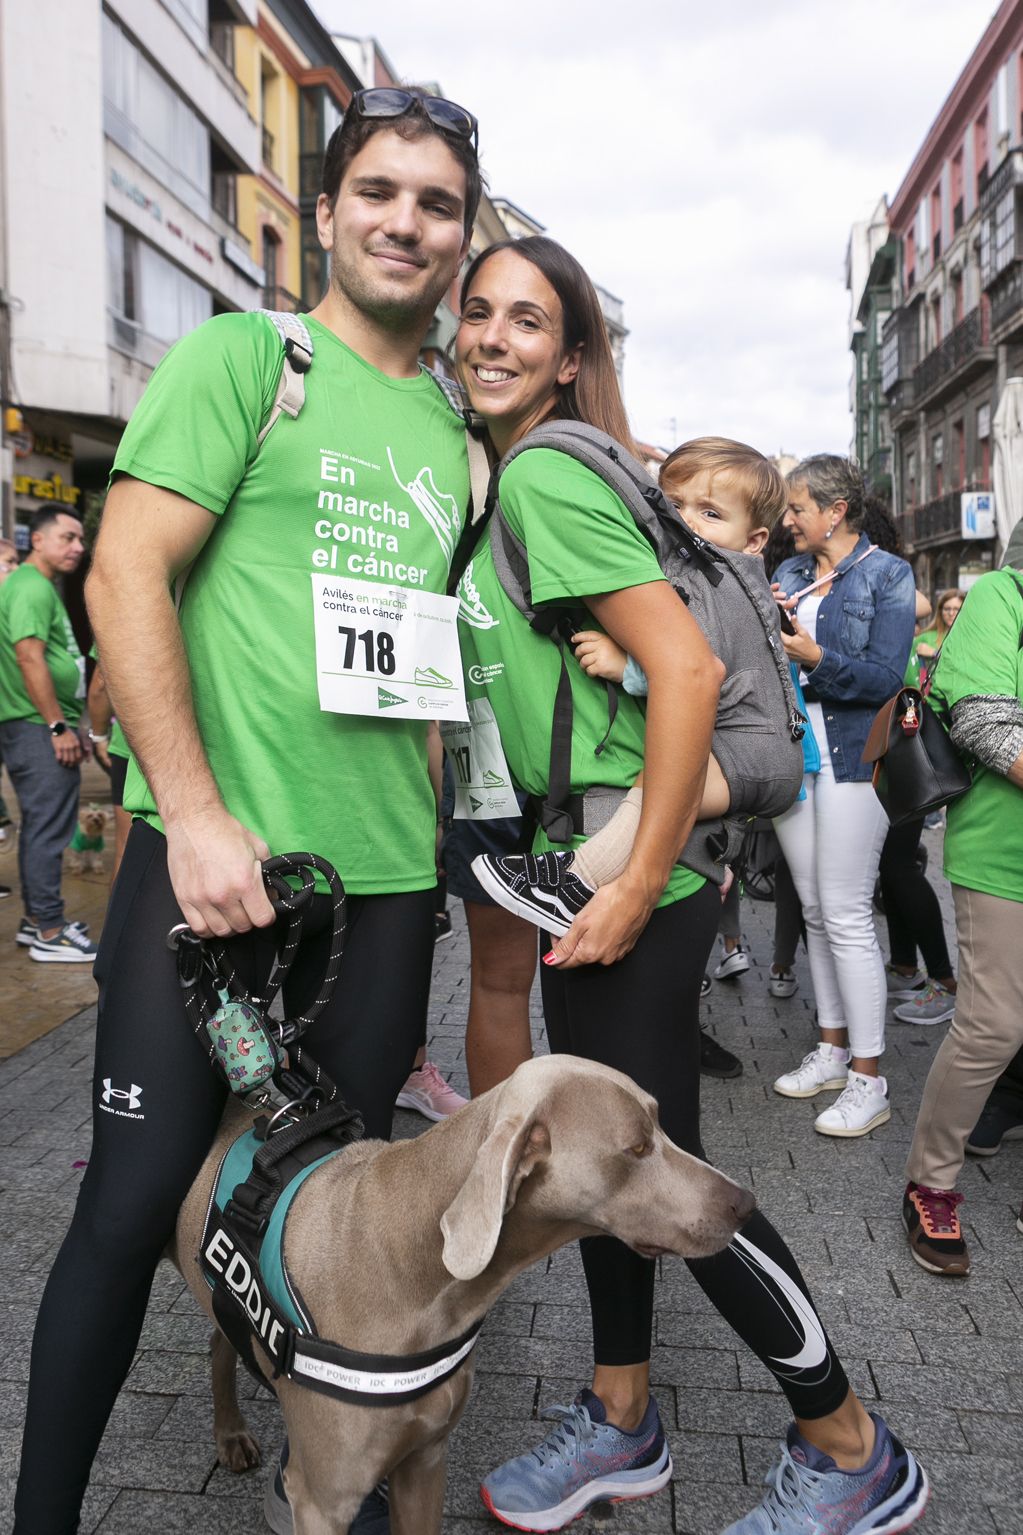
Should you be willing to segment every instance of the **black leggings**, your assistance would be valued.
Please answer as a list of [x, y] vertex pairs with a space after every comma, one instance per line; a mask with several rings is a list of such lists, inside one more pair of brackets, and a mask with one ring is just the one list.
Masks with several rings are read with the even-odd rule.
[[[182, 919], [168, 881], [164, 837], [137, 821], [132, 828], [105, 925], [96, 967], [100, 998], [96, 1048], [92, 1149], [71, 1225], [45, 1288], [34, 1337], [23, 1453], [15, 1505], [15, 1535], [73, 1535], [94, 1456], [136, 1348], [156, 1267], [174, 1228], [177, 1212], [213, 1141], [227, 1095], [186, 1022], [173, 957], [165, 945], [166, 932]], [[344, 1098], [363, 1115], [368, 1136], [388, 1137], [393, 1106], [423, 1034], [431, 976], [435, 895], [429, 891], [350, 898], [348, 934], [337, 991], [306, 1037], [310, 1053], [337, 1083]], [[316, 896], [284, 998], [290, 1014], [312, 1001], [325, 968], [330, 938], [329, 896]], [[268, 973], [274, 939], [272, 929], [232, 940], [231, 952], [240, 972], [255, 989]]]
[[918, 947], [928, 975], [932, 979], [948, 979], [952, 971], [940, 905], [936, 892], [916, 861], [923, 825], [922, 818], [889, 828], [879, 860], [881, 887], [889, 936], [891, 964], [915, 968]]
[[[623, 1071], [659, 1100], [660, 1122], [667, 1135], [686, 1152], [704, 1158], [699, 1129], [699, 990], [717, 927], [721, 904], [716, 888], [707, 886], [688, 898], [656, 910], [630, 955], [611, 967], [593, 966], [565, 971], [541, 965], [544, 1012], [551, 1051], [586, 1057]], [[798, 1418], [824, 1417], [840, 1405], [848, 1392], [848, 1380], [820, 1324], [794, 1257], [764, 1215], [758, 1211], [723, 1253], [687, 1263], [691, 1272], [717, 1309], [778, 1380]], [[593, 1237], [580, 1243], [591, 1306], [596, 1363], [627, 1366], [650, 1359], [655, 1265], [612, 1237]]]

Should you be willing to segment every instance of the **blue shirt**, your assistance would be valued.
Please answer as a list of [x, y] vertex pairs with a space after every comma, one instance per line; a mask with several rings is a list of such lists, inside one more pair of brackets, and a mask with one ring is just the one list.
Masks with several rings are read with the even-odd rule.
[[[826, 746], [837, 782], [869, 781], [873, 768], [860, 760], [869, 730], [878, 709], [901, 688], [915, 629], [915, 586], [911, 566], [901, 557], [876, 549], [861, 560], [870, 543], [864, 532], [849, 555], [836, 568], [831, 589], [819, 606], [815, 639], [824, 652], [818, 665], [808, 672], [804, 690], [807, 701], [821, 703], [827, 737]], [[782, 563], [773, 578], [789, 598], [817, 579], [816, 562], [811, 554], [797, 554]]]

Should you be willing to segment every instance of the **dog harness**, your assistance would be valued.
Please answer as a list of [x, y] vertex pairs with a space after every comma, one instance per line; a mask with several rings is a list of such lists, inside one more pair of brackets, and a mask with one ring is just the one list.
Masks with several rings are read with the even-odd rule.
[[405, 1356], [365, 1354], [319, 1337], [309, 1307], [287, 1267], [283, 1247], [292, 1200], [308, 1177], [362, 1136], [362, 1126], [356, 1114], [339, 1104], [324, 1106], [311, 1116], [264, 1139], [269, 1121], [265, 1116], [230, 1146], [221, 1163], [212, 1191], [199, 1256], [202, 1272], [213, 1293], [213, 1309], [218, 1324], [259, 1382], [266, 1380], [256, 1361], [255, 1343], [271, 1358], [274, 1379], [283, 1375], [297, 1383], [347, 1403], [388, 1407], [415, 1400], [452, 1376], [475, 1345], [483, 1317], [457, 1338], [420, 1354]]

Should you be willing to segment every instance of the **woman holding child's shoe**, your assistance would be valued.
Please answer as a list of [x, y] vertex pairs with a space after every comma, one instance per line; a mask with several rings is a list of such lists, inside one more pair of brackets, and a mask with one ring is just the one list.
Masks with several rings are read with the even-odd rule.
[[[642, 669], [648, 684], [648, 709], [622, 694], [610, 724], [607, 689], [566, 655], [572, 698], [572, 791], [599, 786], [626, 792], [642, 771], [622, 871], [591, 893], [566, 937], [547, 944], [541, 975], [550, 1048], [615, 1066], [658, 1097], [662, 1127], [677, 1144], [699, 1156], [699, 988], [719, 917], [718, 893], [674, 860], [700, 810], [722, 670], [684, 603], [672, 591], [626, 505], [597, 474], [555, 449], [539, 446], [516, 457], [501, 476], [501, 512], [508, 529], [523, 544], [534, 603], [582, 604]], [[824, 1518], [834, 1535], [909, 1528], [927, 1501], [927, 1477], [878, 1417], [869, 1417], [847, 1384], [791, 1253], [759, 1211], [724, 1252], [688, 1266], [716, 1307], [773, 1373], [797, 1418], [760, 1508], [730, 1528], [729, 1535], [819, 1529]], [[541, 1444], [499, 1467], [482, 1484], [483, 1501], [499, 1520], [516, 1528], [553, 1531], [566, 1526], [596, 1500], [644, 1497], [667, 1485], [671, 1458], [649, 1382], [655, 1262], [611, 1238], [590, 1235], [580, 1243], [593, 1317], [595, 1373]], [[551, 241], [535, 237], [493, 246], [476, 259], [465, 277], [456, 350], [461, 377], [501, 456], [547, 418], [584, 419], [628, 444], [629, 432], [596, 294], [578, 263]], [[489, 537], [481, 540], [461, 582], [460, 637], [470, 699], [475, 703], [472, 749], [480, 763], [541, 799], [547, 796], [553, 713], [561, 672], [561, 648], [531, 626], [500, 585]], [[644, 1156], [649, 1148], [608, 1146], [608, 1156]]]
[[822, 1042], [795, 1069], [776, 1079], [774, 1090], [786, 1097], [807, 1098], [839, 1088], [839, 1098], [814, 1121], [817, 1132], [838, 1137], [862, 1136], [891, 1118], [887, 1084], [878, 1067], [883, 1050], [887, 986], [884, 962], [876, 939], [871, 901], [888, 822], [860, 756], [877, 709], [901, 686], [914, 631], [915, 591], [911, 568], [904, 560], [873, 545], [863, 530], [864, 488], [859, 469], [843, 458], [822, 454], [803, 461], [789, 474], [789, 507], [784, 520], [794, 537], [795, 553], [775, 574], [776, 595], [790, 616], [793, 632], [781, 634], [786, 652], [797, 666], [820, 759], [819, 771], [805, 775], [805, 796], [774, 823], [802, 905]]

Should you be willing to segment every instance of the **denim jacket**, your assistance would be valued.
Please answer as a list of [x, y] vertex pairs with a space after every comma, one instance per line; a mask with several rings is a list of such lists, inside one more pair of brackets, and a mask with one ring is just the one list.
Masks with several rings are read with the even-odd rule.
[[[819, 664], [807, 674], [804, 690], [807, 701], [821, 704], [834, 776], [837, 782], [868, 781], [873, 769], [860, 761], [869, 729], [879, 707], [901, 688], [913, 638], [915, 623], [915, 586], [911, 567], [904, 559], [876, 548], [867, 558], [859, 559], [870, 543], [862, 533], [854, 549], [836, 568], [832, 587], [819, 606], [816, 638], [824, 653]], [[789, 597], [817, 579], [816, 562], [811, 554], [800, 554], [785, 560], [772, 578]]]

